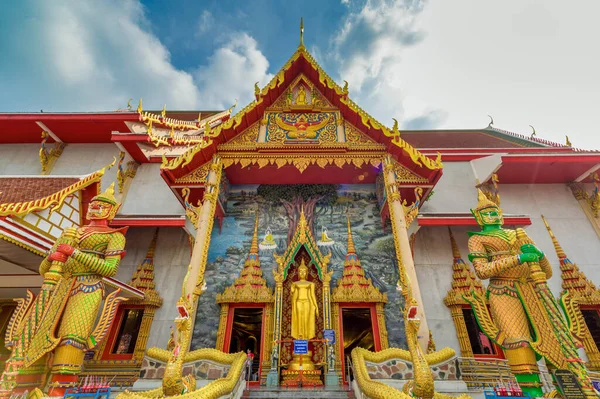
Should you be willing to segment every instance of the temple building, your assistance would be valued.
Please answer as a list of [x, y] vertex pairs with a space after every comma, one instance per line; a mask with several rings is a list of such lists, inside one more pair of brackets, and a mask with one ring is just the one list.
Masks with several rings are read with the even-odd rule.
[[400, 131], [397, 122], [376, 120], [350, 98], [348, 84], [338, 85], [317, 63], [301, 39], [299, 47], [265, 87], [255, 86], [255, 101], [223, 110], [145, 110], [142, 103], [112, 112], [64, 113], [0, 113], [0, 398], [37, 389], [54, 397], [83, 385], [108, 385], [123, 398], [178, 396], [201, 398], [235, 397], [249, 385], [255, 390], [291, 387], [345, 387], [373, 398], [445, 397], [465, 395], [483, 398], [483, 390], [501, 384], [539, 396], [563, 389], [552, 374], [558, 370], [575, 376], [585, 397], [594, 397], [591, 382], [600, 380], [600, 152], [577, 149], [567, 139], [565, 144], [505, 131], [494, 124], [478, 129]]

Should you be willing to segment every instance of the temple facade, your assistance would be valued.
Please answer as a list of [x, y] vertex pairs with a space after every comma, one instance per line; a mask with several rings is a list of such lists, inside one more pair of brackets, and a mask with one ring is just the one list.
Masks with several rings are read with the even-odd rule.
[[[600, 381], [600, 177], [600, 153], [542, 139], [534, 133], [529, 138], [490, 125], [480, 129], [403, 131], [395, 121], [377, 121], [350, 98], [347, 84], [339, 85], [325, 73], [302, 43], [265, 88], [256, 85], [253, 103], [220, 111], [148, 111], [140, 104], [113, 112], [0, 114], [0, 371], [0, 398], [37, 389], [55, 396], [82, 385], [110, 385], [124, 397], [190, 396], [199, 397], [233, 397], [244, 388], [241, 379], [256, 387], [346, 386], [373, 398], [481, 395], [483, 390], [501, 383], [540, 396], [560, 391], [552, 372], [569, 370], [587, 397], [593, 397], [592, 381]], [[488, 224], [500, 226], [508, 249], [484, 240]], [[518, 325], [531, 326], [516, 345], [511, 337]], [[519, 304], [505, 307], [493, 295], [506, 295]], [[507, 272], [518, 266], [525, 271], [517, 277]], [[554, 322], [565, 326], [563, 330], [551, 329]], [[64, 356], [69, 367], [55, 363]]]

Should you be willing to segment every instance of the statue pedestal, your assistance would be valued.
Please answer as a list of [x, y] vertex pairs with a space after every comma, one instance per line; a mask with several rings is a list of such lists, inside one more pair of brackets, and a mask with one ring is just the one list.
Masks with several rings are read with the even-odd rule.
[[269, 387], [275, 387], [279, 386], [279, 376], [276, 368], [271, 368], [267, 375], [266, 386]]
[[332, 371], [329, 371], [329, 372], [325, 374], [325, 385], [329, 387], [332, 386], [339, 386], [340, 384], [339, 380], [339, 376], [336, 372]]
[[283, 380], [281, 385], [285, 387], [311, 386], [312, 387], [323, 386], [323, 382], [321, 380], [321, 370], [282, 370], [282, 376]]
[[323, 382], [321, 380], [321, 370], [317, 370], [311, 359], [311, 353], [309, 350], [308, 354], [300, 355], [294, 354], [293, 359], [289, 364], [287, 370], [282, 370], [282, 378], [283, 380], [281, 385], [287, 387], [310, 386], [314, 387], [319, 386], [323, 386]]

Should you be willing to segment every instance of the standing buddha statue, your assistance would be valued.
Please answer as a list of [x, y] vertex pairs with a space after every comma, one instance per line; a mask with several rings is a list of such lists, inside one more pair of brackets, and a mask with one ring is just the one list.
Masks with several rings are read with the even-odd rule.
[[[114, 182], [105, 192], [94, 197], [89, 204], [86, 217], [91, 223], [75, 230], [73, 238], [66, 243], [60, 238], [44, 262], [59, 262], [62, 266], [62, 275], [52, 294], [48, 308], [29, 344], [25, 356], [24, 369], [20, 370], [17, 380], [18, 389], [20, 377], [26, 377], [28, 369], [50, 352], [54, 352], [51, 371], [52, 375], [50, 396], [63, 395], [64, 388], [74, 385], [81, 370], [85, 352], [96, 347], [106, 335], [118, 304], [124, 299], [118, 296], [119, 290], [115, 291], [107, 297], [100, 318], [96, 323], [104, 295], [103, 277], [111, 277], [116, 274], [120, 262], [125, 253], [125, 233], [127, 228], [114, 229], [108, 225], [118, 211], [120, 204], [114, 198]], [[65, 234], [73, 234], [67, 230]]]
[[555, 300], [545, 281], [552, 276], [552, 268], [544, 254], [527, 235], [523, 229], [504, 229], [502, 212], [498, 205], [488, 199], [482, 191], [478, 189], [478, 206], [471, 210], [482, 231], [469, 233], [469, 259], [473, 264], [477, 276], [481, 279], [489, 279], [488, 293], [491, 316], [483, 298], [473, 293], [467, 299], [473, 306], [477, 319], [485, 334], [493, 341], [502, 347], [512, 370], [523, 389], [534, 397], [542, 396], [537, 358], [544, 357], [550, 369], [568, 369], [574, 372], [586, 393], [592, 392], [590, 381], [582, 361], [577, 354], [577, 343], [571, 334]]

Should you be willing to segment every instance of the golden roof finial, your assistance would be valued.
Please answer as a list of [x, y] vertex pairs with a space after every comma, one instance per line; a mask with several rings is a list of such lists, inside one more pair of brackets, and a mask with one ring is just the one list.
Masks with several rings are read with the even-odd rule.
[[139, 103], [137, 108], [137, 112], [141, 114], [143, 112], [142, 99], [143, 98], [140, 98]]
[[304, 31], [303, 17], [301, 17], [300, 26], [300, 42], [299, 46], [300, 48], [304, 48], [304, 43], [303, 39]]
[[449, 235], [450, 237], [452, 250], [454, 259], [456, 260], [457, 259], [462, 258], [458, 247], [452, 232], [451, 228], [448, 226]]
[[572, 147], [572, 144], [568, 136], [568, 135], [565, 136], [566, 140], [566, 146], [568, 147]]
[[164, 104], [164, 106], [161, 112], [162, 119], [163, 118], [167, 117], [166, 116], [166, 104]]
[[252, 239], [251, 243], [250, 252], [252, 254], [258, 254], [259, 247], [258, 246], [258, 210], [256, 213], [255, 219], [254, 230]]
[[347, 216], [348, 240], [348, 250], [347, 248], [348, 253], [356, 253], [355, 245], [353, 239], [351, 228], [350, 218], [351, 217]]
[[542, 214], [541, 216], [543, 221], [548, 231], [554, 245], [555, 250], [559, 260], [565, 259], [567, 257], [564, 251], [560, 245], [558, 241], [554, 235], [546, 219]]

